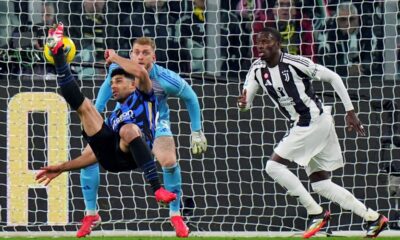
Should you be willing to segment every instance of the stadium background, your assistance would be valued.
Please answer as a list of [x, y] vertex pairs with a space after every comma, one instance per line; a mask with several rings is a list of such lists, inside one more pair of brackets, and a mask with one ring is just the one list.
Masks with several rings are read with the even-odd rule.
[[[204, 128], [210, 148], [202, 157], [191, 156], [189, 146], [190, 128], [187, 113], [183, 105], [175, 99], [170, 100], [172, 127], [178, 147], [178, 154], [183, 174], [184, 210], [193, 231], [300, 231], [305, 228], [307, 216], [304, 208], [298, 206], [296, 199], [285, 195], [285, 191], [265, 174], [264, 167], [274, 145], [285, 133], [286, 123], [281, 114], [274, 110], [268, 97], [257, 97], [250, 113], [239, 113], [236, 102], [246, 69], [229, 70], [215, 67], [224, 65], [224, 57], [213, 52], [205, 61], [206, 68], [204, 73], [194, 71], [190, 74], [184, 71], [180, 72], [193, 87], [198, 96], [203, 110]], [[11, 152], [19, 154], [21, 149], [12, 147], [8, 138], [13, 131], [10, 127], [10, 100], [21, 93], [38, 92], [56, 92], [56, 83], [50, 70], [38, 59], [23, 57], [36, 52], [30, 48], [18, 49], [19, 57], [5, 59], [13, 49], [9, 42], [2, 48], [0, 106], [0, 227], [1, 231], [23, 231], [76, 230], [76, 225], [82, 217], [84, 208], [78, 172], [69, 173], [66, 203], [67, 222], [58, 226], [47, 223], [50, 214], [58, 214], [48, 211], [48, 198], [45, 189], [24, 180], [26, 176], [34, 178], [34, 171], [48, 162], [48, 115], [44, 111], [20, 112], [28, 115], [27, 139], [19, 139], [28, 142], [27, 160], [22, 153], [18, 163], [10, 162]], [[388, 179], [399, 175], [398, 163], [400, 158], [399, 121], [400, 89], [396, 71], [397, 60], [386, 57], [383, 68], [384, 74], [344, 78], [361, 120], [366, 124], [368, 137], [358, 137], [353, 133], [346, 132], [344, 126], [344, 110], [340, 101], [329, 86], [316, 83], [316, 90], [325, 103], [333, 105], [338, 134], [343, 148], [346, 164], [344, 169], [334, 172], [333, 180], [347, 188], [370, 207], [390, 216], [392, 230], [398, 226], [398, 195], [390, 196]], [[172, 230], [168, 222], [168, 212], [164, 209], [159, 210], [147, 187], [143, 187], [143, 179], [140, 173], [111, 174], [102, 171], [99, 198], [99, 210], [103, 219], [102, 230]], [[78, 61], [73, 64], [80, 85], [87, 96], [93, 100], [104, 78], [104, 64]], [[324, 207], [331, 209], [333, 216], [329, 230], [363, 230], [362, 219], [329, 203], [324, 199], [319, 199]], [[68, 130], [68, 153], [70, 158], [76, 157], [84, 145], [80, 135], [80, 128], [76, 113], [72, 112], [68, 114], [70, 123]], [[10, 185], [10, 176], [20, 177], [22, 188], [30, 189], [26, 194], [12, 192], [15, 186]], [[290, 169], [299, 175], [306, 186], [310, 188], [304, 170], [293, 165]], [[396, 1], [389, 1], [398, 10], [384, 12], [387, 21], [400, 11]], [[21, 164], [23, 172], [10, 172], [11, 164]], [[23, 222], [12, 222], [13, 213], [20, 216], [26, 214]], [[227, 3], [217, 1], [208, 5], [217, 10]], [[17, 11], [9, 6], [10, 0], [4, 13], [18, 15]], [[92, 73], [85, 75], [79, 72], [80, 68], [95, 69]], [[396, 28], [384, 30], [385, 34], [396, 36]], [[384, 43], [383, 53], [396, 50]], [[24, 200], [28, 203], [27, 209], [17, 209]], [[209, 18], [216, 17], [219, 11], [211, 11]], [[19, 23], [17, 33], [22, 33], [23, 23]], [[10, 35], [2, 35], [9, 36], [8, 42], [16, 38]], [[11, 201], [10, 194], [18, 197]], [[107, 109], [111, 110], [113, 106], [111, 102]], [[67, 0], [58, 3], [68, 4]], [[18, 40], [25, 39], [19, 35]]]

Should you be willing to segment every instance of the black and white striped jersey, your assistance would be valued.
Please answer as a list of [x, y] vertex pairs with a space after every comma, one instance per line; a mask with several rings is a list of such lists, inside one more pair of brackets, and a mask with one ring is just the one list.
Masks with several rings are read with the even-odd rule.
[[340, 77], [328, 69], [318, 64], [313, 63], [310, 59], [300, 56], [282, 53], [279, 63], [275, 67], [269, 68], [264, 60], [258, 59], [253, 63], [246, 77], [244, 88], [247, 92], [247, 108], [249, 108], [257, 90], [261, 87], [269, 96], [280, 110], [282, 114], [292, 121], [296, 121], [298, 126], [308, 126], [312, 120], [318, 117], [323, 111], [323, 104], [314, 92], [312, 85], [312, 80], [321, 80], [330, 82], [341, 98], [347, 111], [353, 108], [346, 89]]

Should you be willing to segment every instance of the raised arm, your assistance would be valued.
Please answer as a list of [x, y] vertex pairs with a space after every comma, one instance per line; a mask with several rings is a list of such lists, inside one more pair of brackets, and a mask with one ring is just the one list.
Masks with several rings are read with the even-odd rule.
[[115, 63], [119, 65], [121, 67], [127, 72], [133, 75], [138, 79], [138, 83], [137, 88], [143, 92], [148, 93], [152, 92], [152, 83], [149, 77], [149, 75], [146, 69], [141, 65], [134, 61], [130, 59], [124, 58], [120, 56], [112, 49], [107, 49], [105, 53], [105, 57], [106, 61], [108, 64]]
[[119, 67], [117, 64], [114, 63], [109, 66], [109, 67], [107, 75], [104, 81], [101, 86], [96, 99], [95, 104], [96, 109], [101, 113], [102, 112], [103, 112], [107, 104], [107, 103], [112, 96], [111, 85], [111, 75], [113, 70]]

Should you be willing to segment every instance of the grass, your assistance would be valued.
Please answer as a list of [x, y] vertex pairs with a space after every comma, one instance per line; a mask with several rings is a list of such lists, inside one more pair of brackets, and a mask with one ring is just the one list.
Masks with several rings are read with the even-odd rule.
[[[276, 239], [284, 240], [287, 239], [303, 239], [299, 237], [189, 237], [188, 240], [197, 240], [195, 239], [204, 240], [249, 240]], [[140, 236], [135, 237], [129, 236], [131, 237], [86, 237], [85, 240], [95, 239], [112, 240], [125, 240], [129, 239], [138, 240], [147, 240], [151, 239], [170, 240], [182, 240], [182, 238], [172, 237], [159, 237], [161, 236], [156, 237]], [[16, 237], [6, 238], [0, 237], [0, 239], [15, 240], [29, 240], [33, 239], [42, 240], [50, 240], [77, 239], [74, 237]], [[363, 237], [357, 237], [351, 236], [353, 237], [316, 237], [310, 239], [312, 240], [356, 240], [363, 239]], [[378, 240], [392, 240], [399, 239], [399, 237], [379, 237]]]

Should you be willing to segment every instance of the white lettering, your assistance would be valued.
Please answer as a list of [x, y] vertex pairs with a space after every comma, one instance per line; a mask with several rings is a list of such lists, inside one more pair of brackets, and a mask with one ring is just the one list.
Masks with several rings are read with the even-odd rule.
[[112, 128], [115, 130], [121, 122], [134, 118], [134, 112], [132, 110], [128, 110], [130, 111], [124, 112], [119, 116], [120, 117], [114, 119], [112, 123]]

